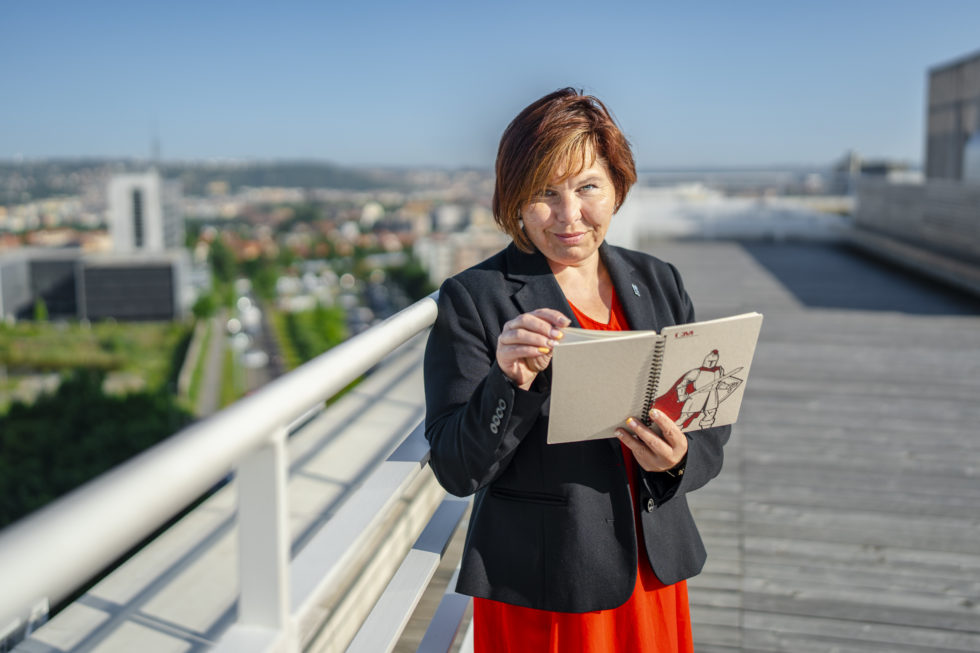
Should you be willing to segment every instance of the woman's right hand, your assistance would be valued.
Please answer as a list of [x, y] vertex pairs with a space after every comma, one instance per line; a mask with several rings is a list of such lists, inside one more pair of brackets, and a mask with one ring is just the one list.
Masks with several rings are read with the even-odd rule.
[[570, 319], [555, 309], [542, 308], [520, 315], [505, 323], [497, 342], [496, 359], [501, 370], [521, 388], [527, 390], [538, 373], [547, 368], [551, 361], [552, 349], [563, 336], [562, 329], [570, 324]]

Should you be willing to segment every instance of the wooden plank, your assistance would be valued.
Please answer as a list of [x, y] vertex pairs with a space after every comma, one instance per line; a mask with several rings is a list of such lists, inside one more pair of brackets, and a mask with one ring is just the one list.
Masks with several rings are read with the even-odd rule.
[[[699, 307], [704, 296], [709, 310], [723, 311], [735, 305], [764, 313], [766, 317], [740, 420], [729, 443], [723, 475], [689, 497], [710, 554], [703, 574], [689, 581], [696, 651], [980, 651], [980, 439], [975, 436], [980, 410], [980, 311], [973, 300], [927, 297], [928, 289], [879, 268], [852, 279], [832, 279], [841, 252], [807, 252], [811, 265], [827, 254], [828, 265], [777, 275], [779, 265], [749, 257], [734, 243], [677, 243], [660, 255], [678, 264]], [[875, 291], [876, 283], [891, 301], [908, 303], [900, 312], [807, 304], [816, 290], [832, 301], [835, 283], [843, 306]], [[807, 280], [818, 271], [828, 279]], [[843, 266], [860, 271], [867, 263]], [[943, 315], [943, 302], [954, 302]]]
[[871, 651], [920, 651], [932, 653], [939, 651], [975, 652], [980, 649], [980, 637], [976, 634], [952, 633], [942, 630], [867, 622], [857, 619], [836, 619], [818, 616], [775, 615], [747, 610], [744, 614], [742, 636], [744, 650], [761, 652], [770, 651], [828, 651], [833, 650], [862, 652]]

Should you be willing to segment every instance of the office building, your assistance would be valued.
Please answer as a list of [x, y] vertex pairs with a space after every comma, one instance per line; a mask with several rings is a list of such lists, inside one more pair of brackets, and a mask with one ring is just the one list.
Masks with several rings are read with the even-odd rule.
[[968, 161], [976, 154], [969, 154], [978, 146], [977, 141], [980, 137], [980, 51], [950, 63], [938, 66], [929, 71], [926, 136], [925, 175], [930, 179], [965, 180], [973, 173]]
[[156, 252], [184, 247], [183, 217], [180, 206], [181, 190], [178, 182], [162, 179], [156, 171], [146, 173], [116, 175], [111, 178], [108, 189], [108, 220], [114, 251], [125, 253], [144, 251]]
[[30, 309], [33, 301], [30, 285], [29, 260], [25, 257], [11, 253], [0, 254], [0, 320], [12, 320], [25, 313]]
[[980, 52], [951, 63], [934, 68], [929, 72], [928, 115], [926, 128], [925, 179], [917, 183], [897, 183], [886, 178], [862, 177], [858, 186], [854, 229], [850, 236], [852, 244], [869, 249], [877, 254], [980, 296], [980, 182], [980, 171], [977, 166], [980, 131]]
[[55, 249], [27, 247], [0, 254], [0, 319], [19, 319], [32, 318], [36, 301], [43, 301], [49, 317], [70, 319], [77, 316], [77, 269], [83, 253], [77, 248]]
[[186, 252], [179, 250], [171, 250], [166, 252], [142, 254], [138, 256], [117, 255], [87, 256], [79, 268], [78, 296], [79, 300], [78, 314], [80, 318], [94, 321], [108, 319], [133, 321], [178, 319], [185, 314], [181, 293], [184, 286], [189, 259]]
[[183, 249], [133, 254], [87, 254], [76, 248], [65, 249], [24, 248], [0, 254], [0, 320], [32, 319], [37, 301], [43, 301], [50, 319], [124, 320], [135, 321], [180, 319], [187, 314], [192, 294], [188, 277], [190, 266], [189, 254]]

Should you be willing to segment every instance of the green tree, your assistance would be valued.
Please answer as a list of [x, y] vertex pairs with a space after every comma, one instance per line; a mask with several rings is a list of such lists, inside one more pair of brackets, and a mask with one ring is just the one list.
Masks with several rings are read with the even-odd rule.
[[314, 310], [301, 312], [274, 313], [270, 322], [276, 330], [276, 337], [291, 369], [315, 357], [347, 339], [346, 313], [340, 307], [331, 307], [317, 306]]
[[248, 277], [252, 284], [252, 288], [258, 297], [268, 300], [273, 300], [276, 296], [276, 284], [279, 274], [279, 269], [274, 261], [266, 257], [259, 257], [242, 263], [242, 272]]
[[57, 391], [40, 397], [31, 405], [15, 402], [0, 422], [0, 527], [20, 518], [172, 434], [190, 422], [191, 417], [165, 389], [119, 396], [107, 395], [102, 392], [103, 372], [89, 370], [77, 370], [65, 377]]
[[34, 322], [47, 322], [49, 318], [48, 310], [45, 301], [40, 297], [36, 299], [34, 306]]
[[312, 332], [316, 335], [318, 354], [327, 350], [347, 339], [348, 335], [346, 324], [346, 316], [344, 310], [338, 307], [328, 307], [318, 304], [312, 313]]
[[195, 220], [190, 220], [184, 219], [185, 231], [185, 246], [189, 249], [193, 249], [200, 237], [202, 230], [202, 222]]
[[195, 302], [192, 309], [194, 316], [199, 319], [205, 319], [214, 315], [217, 309], [218, 304], [216, 296], [212, 291], [201, 295]]
[[316, 222], [324, 218], [324, 214], [321, 207], [310, 203], [292, 204], [293, 216], [284, 226], [288, 229], [296, 224], [303, 223], [307, 224]]
[[296, 263], [297, 259], [297, 255], [286, 246], [281, 246], [279, 249], [276, 262], [279, 267], [283, 269], [287, 269]]
[[225, 244], [219, 234], [210, 245], [209, 256], [209, 260], [215, 277], [219, 282], [226, 283], [231, 283], [238, 275], [238, 264], [234, 254], [230, 248]]
[[385, 271], [389, 279], [401, 287], [412, 301], [416, 301], [432, 293], [437, 288], [430, 282], [428, 274], [423, 266], [413, 258], [401, 266], [389, 268]]

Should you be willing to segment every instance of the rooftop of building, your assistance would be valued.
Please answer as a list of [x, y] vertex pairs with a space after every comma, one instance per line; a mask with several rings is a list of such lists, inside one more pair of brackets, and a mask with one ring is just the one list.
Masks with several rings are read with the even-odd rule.
[[[705, 571], [689, 583], [697, 651], [862, 650], [923, 651], [980, 649], [980, 610], [975, 579], [980, 577], [977, 460], [980, 448], [971, 428], [980, 417], [980, 304], [976, 299], [864, 257], [837, 243], [655, 241], [642, 247], [679, 266], [702, 320], [756, 309], [766, 317], [741, 418], [735, 428], [721, 476], [689, 497], [710, 554]], [[117, 571], [93, 587], [16, 650], [22, 653], [65, 651], [200, 650], [216, 640], [234, 620], [234, 491], [227, 485]], [[335, 515], [344, 499], [386, 456], [423, 413], [420, 361], [423, 342], [416, 339], [373, 373], [360, 387], [304, 426], [290, 439], [289, 501], [293, 552], [302, 551], [315, 529]]]

